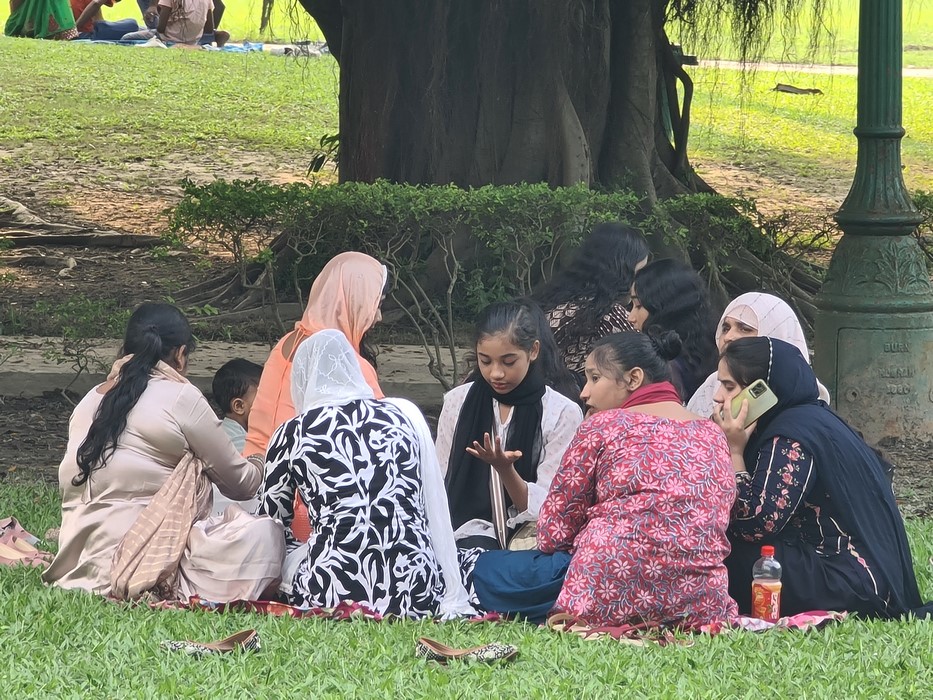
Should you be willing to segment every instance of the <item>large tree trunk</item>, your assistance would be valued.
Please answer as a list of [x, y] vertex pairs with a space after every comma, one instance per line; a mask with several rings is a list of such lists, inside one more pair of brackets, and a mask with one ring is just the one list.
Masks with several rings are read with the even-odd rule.
[[665, 59], [670, 50], [663, 31], [663, 4], [655, 0], [406, 0], [380, 1], [300, 0], [317, 20], [340, 64], [340, 179], [369, 182], [380, 178], [409, 183], [452, 183], [463, 186], [543, 181], [555, 186], [579, 183], [628, 185], [653, 202], [656, 197], [689, 191], [685, 151], [669, 141], [661, 114], [674, 99], [672, 123], [680, 123], [676, 90], [670, 91], [676, 66]]
[[[664, 25], [669, 3], [683, 13], [690, 3], [660, 0], [298, 0], [320, 25], [340, 65], [340, 132], [339, 171], [341, 181], [371, 182], [380, 179], [404, 183], [470, 186], [545, 182], [555, 187], [579, 183], [612, 188], [629, 188], [640, 195], [647, 214], [659, 199], [711, 189], [691, 170], [686, 153], [693, 85], [667, 38]], [[756, 288], [782, 290], [809, 311], [818, 281], [807, 273], [804, 287], [790, 283], [782, 270], [789, 265], [769, 265], [748, 252], [745, 259], [724, 259], [706, 243], [687, 250], [656, 235], [650, 240], [658, 255], [689, 257], [707, 273], [714, 300], [721, 306], [733, 292]], [[770, 5], [748, 3], [747, 12], [768, 14]]]

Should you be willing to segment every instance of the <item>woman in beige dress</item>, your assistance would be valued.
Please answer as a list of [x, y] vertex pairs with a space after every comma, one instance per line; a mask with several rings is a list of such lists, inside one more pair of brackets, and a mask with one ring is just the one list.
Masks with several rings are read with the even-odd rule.
[[229, 506], [223, 515], [208, 517], [211, 507], [211, 482], [233, 501], [253, 498], [262, 482], [262, 468], [238, 455], [202, 393], [184, 378], [194, 341], [188, 322], [178, 309], [168, 304], [142, 304], [130, 318], [121, 355], [106, 382], [92, 389], [77, 406], [70, 421], [67, 451], [58, 471], [63, 506], [59, 551], [43, 578], [47, 583], [127, 600], [149, 593], [163, 599], [186, 599], [194, 594], [213, 601], [257, 598], [280, 578], [284, 554], [283, 526], [270, 518], [249, 515], [236, 506]]

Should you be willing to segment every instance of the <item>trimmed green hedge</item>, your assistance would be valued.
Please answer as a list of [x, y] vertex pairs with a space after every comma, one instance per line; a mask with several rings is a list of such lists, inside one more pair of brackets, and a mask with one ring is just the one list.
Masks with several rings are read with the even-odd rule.
[[219, 181], [206, 185], [184, 184], [185, 196], [172, 215], [172, 230], [183, 242], [219, 245], [230, 251], [242, 266], [267, 249], [279, 256], [278, 274], [303, 291], [328, 259], [340, 251], [351, 250], [366, 252], [390, 265], [397, 276], [430, 281], [431, 294], [443, 293], [449, 281], [443, 271], [443, 257], [458, 265], [455, 294], [457, 310], [468, 315], [490, 302], [526, 293], [536, 284], [550, 276], [562, 252], [574, 246], [597, 222], [609, 220], [635, 221], [638, 217], [638, 199], [630, 192], [608, 194], [591, 191], [583, 186], [550, 190], [546, 185], [487, 186], [467, 191], [453, 186], [413, 186], [379, 182], [372, 184], [350, 183], [328, 186], [291, 185], [279, 186], [255, 180], [234, 182]]
[[273, 277], [274, 289], [290, 288], [301, 299], [315, 276], [330, 257], [345, 250], [359, 250], [384, 262], [392, 272], [395, 285], [392, 296], [417, 332], [432, 358], [431, 371], [445, 386], [454, 383], [458, 359], [453, 330], [458, 324], [471, 323], [476, 311], [492, 301], [523, 295], [552, 274], [563, 252], [575, 246], [597, 222], [609, 220], [635, 221], [639, 199], [631, 192], [599, 193], [582, 186], [550, 190], [546, 185], [488, 186], [467, 190], [451, 186], [413, 186], [379, 182], [372, 184], [351, 183], [329, 186], [290, 185], [278, 186], [255, 180], [234, 182], [218, 181], [205, 185], [184, 182], [184, 197], [171, 216], [171, 233], [178, 243], [224, 248], [234, 256], [244, 283], [255, 283], [258, 261]]

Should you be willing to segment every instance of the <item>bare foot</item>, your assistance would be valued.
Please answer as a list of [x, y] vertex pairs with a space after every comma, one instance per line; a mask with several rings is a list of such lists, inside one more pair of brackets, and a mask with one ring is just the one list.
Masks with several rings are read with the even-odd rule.
[[230, 37], [230, 33], [226, 31], [222, 30], [215, 30], [214, 34], [215, 42], [217, 47], [222, 47], [229, 41]]

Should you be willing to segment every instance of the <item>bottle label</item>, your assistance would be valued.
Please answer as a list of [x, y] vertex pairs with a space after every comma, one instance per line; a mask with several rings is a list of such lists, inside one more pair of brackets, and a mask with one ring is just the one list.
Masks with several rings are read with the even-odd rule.
[[774, 623], [780, 619], [780, 598], [782, 586], [780, 580], [753, 580], [752, 585], [751, 611], [752, 617]]

